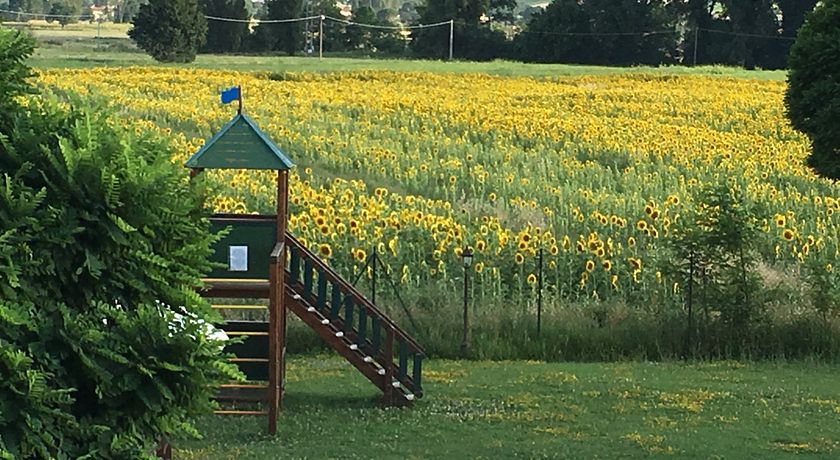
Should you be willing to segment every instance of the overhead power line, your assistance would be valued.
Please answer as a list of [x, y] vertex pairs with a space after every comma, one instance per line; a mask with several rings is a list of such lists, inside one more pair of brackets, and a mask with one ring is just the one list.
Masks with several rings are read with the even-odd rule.
[[23, 16], [34, 17], [66, 18], [79, 19], [84, 19], [93, 18], [93, 15], [64, 15], [60, 14], [40, 13], [30, 13], [26, 12], [14, 11], [4, 9], [0, 9], [0, 13], [5, 13]]
[[739, 32], [725, 31], [712, 29], [702, 28], [698, 29], [702, 31], [721, 34], [733, 36], [740, 36], [754, 38], [776, 39], [785, 40], [789, 40], [794, 41], [797, 39], [794, 37], [785, 36], [779, 35], [774, 35], [758, 34]]
[[680, 32], [673, 30], [645, 31], [639, 32], [563, 32], [541, 31], [522, 30], [518, 33], [563, 36], [644, 36], [653, 35], [676, 34]]
[[427, 28], [448, 25], [453, 21], [451, 20], [443, 21], [431, 24], [423, 24], [403, 26], [392, 26], [360, 23], [328, 16], [324, 16], [324, 18], [332, 21], [342, 23], [348, 25], [352, 25], [369, 28], [392, 30], [406, 30]]
[[255, 22], [260, 24], [289, 23], [318, 19], [320, 16], [313, 16], [297, 18], [281, 19], [248, 19], [228, 18], [205, 15], [204, 17], [208, 20], [219, 21], [224, 22], [247, 23]]

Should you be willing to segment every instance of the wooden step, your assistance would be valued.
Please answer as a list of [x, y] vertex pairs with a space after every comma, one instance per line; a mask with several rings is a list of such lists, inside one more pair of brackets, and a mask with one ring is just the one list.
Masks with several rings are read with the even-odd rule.
[[268, 385], [260, 384], [235, 383], [229, 384], [221, 384], [216, 387], [223, 388], [247, 389], [268, 389]]
[[203, 297], [218, 298], [235, 298], [239, 299], [246, 298], [259, 298], [263, 299], [268, 298], [269, 292], [269, 281], [264, 279], [246, 279], [208, 278], [203, 280], [206, 286], [200, 293]]
[[270, 361], [266, 358], [239, 358], [235, 357], [233, 358], [229, 358], [228, 360], [229, 362], [238, 363], [267, 363]]
[[267, 310], [269, 306], [265, 305], [232, 305], [216, 304], [212, 304], [211, 307], [218, 310]]
[[222, 415], [240, 415], [261, 416], [267, 416], [269, 412], [265, 411], [241, 410], [215, 410], [213, 414]]

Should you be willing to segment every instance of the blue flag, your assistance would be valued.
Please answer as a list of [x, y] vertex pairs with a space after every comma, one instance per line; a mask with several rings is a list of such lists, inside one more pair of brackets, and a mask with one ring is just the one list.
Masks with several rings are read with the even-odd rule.
[[239, 87], [233, 87], [228, 89], [221, 92], [221, 100], [222, 104], [227, 104], [235, 100], [240, 100], [240, 91]]

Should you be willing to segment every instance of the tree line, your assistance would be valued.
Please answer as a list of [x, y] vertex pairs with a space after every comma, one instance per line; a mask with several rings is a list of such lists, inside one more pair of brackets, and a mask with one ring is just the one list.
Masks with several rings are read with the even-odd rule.
[[[371, 5], [355, 2], [350, 21], [387, 26], [429, 24], [453, 20], [453, 51], [455, 59], [472, 60], [510, 59], [528, 62], [554, 62], [605, 65], [718, 64], [770, 69], [785, 68], [790, 47], [807, 13], [814, 9], [819, 0], [554, 0], [545, 7], [523, 7], [515, 0], [426, 0], [424, 4], [405, 3], [398, 12], [393, 9], [376, 11]], [[250, 24], [203, 19], [203, 15], [227, 18], [277, 20], [300, 18], [309, 15], [323, 15], [341, 18], [339, 8], [333, 0], [267, 0], [260, 10], [255, 10], [249, 0], [148, 0], [135, 19], [134, 38], [147, 52], [151, 46], [144, 43], [144, 30], [154, 31], [146, 38], [172, 47], [173, 40], [161, 36], [161, 21], [176, 29], [179, 16], [187, 29], [172, 32], [172, 36], [206, 53], [265, 52], [303, 53], [316, 51], [321, 40], [326, 52], [360, 51], [434, 59], [449, 58], [450, 30], [447, 26], [412, 30], [410, 34], [392, 30], [363, 28], [327, 20], [321, 32], [316, 19], [313, 26], [302, 22]]]

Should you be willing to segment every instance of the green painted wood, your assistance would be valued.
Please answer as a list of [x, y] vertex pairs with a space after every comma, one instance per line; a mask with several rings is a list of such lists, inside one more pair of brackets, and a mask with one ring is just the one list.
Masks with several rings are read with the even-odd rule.
[[338, 318], [342, 304], [342, 293], [340, 287], [335, 281], [332, 285], [332, 289], [331, 312], [330, 317], [333, 321], [338, 319]]
[[257, 127], [256, 123], [244, 114], [238, 114], [185, 163], [188, 168], [217, 169], [248, 169], [271, 170], [290, 170], [294, 165], [284, 153]]
[[357, 344], [360, 348], [364, 346], [366, 342], [367, 316], [367, 312], [365, 308], [360, 306], [359, 311], [359, 321], [357, 339]]
[[403, 340], [399, 340], [399, 357], [398, 380], [405, 380], [407, 373], [408, 349], [407, 343]]
[[422, 388], [421, 381], [422, 364], [423, 356], [419, 354], [414, 354], [413, 357], [414, 363], [413, 367], [412, 380], [414, 386], [413, 391], [418, 397], [421, 397], [423, 392]]
[[296, 247], [292, 247], [290, 253], [291, 253], [290, 272], [290, 278], [289, 280], [290, 284], [295, 285], [299, 283], [300, 275], [300, 267], [301, 257], [299, 249]]
[[351, 332], [353, 329], [354, 303], [352, 296], [349, 295], [345, 297], [345, 307], [344, 328], [344, 332], [347, 333]]
[[[210, 217], [210, 231], [216, 233], [229, 228], [228, 234], [213, 245], [213, 253], [210, 257], [210, 261], [223, 266], [215, 268], [207, 275], [211, 278], [249, 279], [267, 279], [270, 260], [269, 256], [276, 242], [276, 221], [274, 216], [247, 217], [237, 218], [233, 216]], [[247, 261], [247, 271], [230, 271], [230, 246], [246, 246], [248, 254]]]
[[378, 317], [374, 316], [371, 321], [372, 325], [372, 356], [378, 356], [381, 348], [381, 329], [380, 320]]
[[320, 312], [324, 312], [327, 302], [327, 286], [328, 286], [326, 278], [323, 273], [319, 271], [318, 277], [316, 307]]
[[312, 294], [313, 282], [313, 263], [310, 259], [306, 259], [304, 262], [303, 280], [304, 284], [304, 290], [302, 296], [309, 302]]

